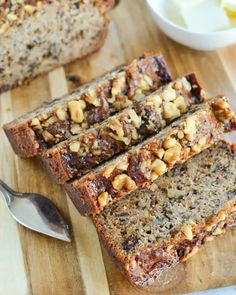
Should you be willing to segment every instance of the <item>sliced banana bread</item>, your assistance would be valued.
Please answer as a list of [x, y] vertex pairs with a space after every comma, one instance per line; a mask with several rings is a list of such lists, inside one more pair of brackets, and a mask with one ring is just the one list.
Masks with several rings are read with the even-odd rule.
[[158, 54], [148, 54], [148, 53], [135, 60], [129, 65], [122, 67], [107, 74], [102, 77], [75, 90], [72, 93], [45, 105], [33, 112], [25, 115], [5, 125], [4, 129], [14, 150], [19, 156], [28, 157], [38, 155], [43, 151], [64, 140], [87, 129], [91, 126], [104, 120], [113, 114], [125, 108], [146, 95], [154, 91], [161, 86], [168, 83], [172, 80], [165, 62], [162, 56]]
[[204, 242], [213, 240], [217, 236], [224, 232], [226, 225], [236, 225], [236, 145], [231, 145], [221, 142], [195, 156], [176, 168], [162, 176], [148, 188], [138, 190], [132, 193], [126, 198], [121, 199], [103, 210], [100, 215], [93, 216], [96, 228], [107, 249], [117, 262], [132, 283], [138, 285], [149, 285], [165, 270], [175, 265], [180, 261], [184, 261], [197, 252], [199, 248]]
[[82, 214], [93, 214], [98, 213], [107, 205], [126, 195], [140, 187], [144, 187], [158, 178], [158, 177], [189, 158], [218, 141], [223, 136], [224, 132], [235, 129], [236, 125], [235, 117], [226, 97], [222, 96], [209, 100], [202, 104], [196, 106], [189, 112], [156, 135], [150, 138], [118, 157], [98, 167], [93, 171], [78, 179], [65, 183], [64, 186], [75, 205]]
[[205, 94], [199, 85], [194, 74], [191, 74], [168, 84], [145, 98], [141, 101], [111, 117], [102, 123], [91, 129], [57, 145], [45, 152], [41, 158], [44, 166], [50, 177], [58, 183], [63, 183], [76, 176], [80, 176], [104, 161], [139, 143], [148, 137], [156, 133], [162, 129], [172, 121], [186, 112], [194, 105], [203, 102], [205, 98]]
[[0, 42], [1, 46], [0, 57], [0, 92], [4, 91], [30, 80], [40, 74], [48, 71], [58, 66], [69, 62], [77, 58], [80, 58], [98, 49], [102, 46], [107, 34], [109, 20], [105, 13], [112, 8], [115, 0], [96, 0], [76, 1], [56, 0], [52, 1], [44, 0], [39, 1], [25, 0], [16, 1], [4, 0], [0, 0]]

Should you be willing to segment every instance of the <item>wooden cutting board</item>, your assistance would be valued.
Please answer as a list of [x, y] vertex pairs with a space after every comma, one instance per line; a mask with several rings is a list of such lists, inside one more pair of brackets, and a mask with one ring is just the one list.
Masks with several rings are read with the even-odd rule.
[[[0, 177], [14, 189], [24, 192], [37, 192], [49, 196], [59, 208], [70, 226], [72, 238], [72, 243], [61, 242], [28, 230], [16, 224], [10, 217], [3, 202], [0, 198], [0, 294], [9, 295], [24, 295], [28, 294], [41, 295], [74, 295], [78, 294], [97, 295], [171, 294], [177, 294], [232, 284], [236, 284], [236, 230], [228, 230], [227, 234], [206, 245], [200, 252], [187, 262], [164, 274], [155, 285], [144, 290], [136, 288], [130, 285], [117, 268], [100, 244], [94, 228], [89, 218], [81, 217], [63, 191], [61, 187], [49, 181], [36, 159], [21, 159], [14, 155], [1, 128], [0, 139]], [[103, 48], [98, 52], [85, 59], [56, 70], [35, 80], [31, 84], [0, 95], [0, 124], [5, 123], [39, 106], [43, 101], [62, 96], [70, 90], [83, 83], [121, 64], [129, 61], [138, 56], [145, 50], [161, 51], [166, 59], [175, 77], [194, 71], [209, 95], [223, 93], [232, 98], [232, 102], [236, 105], [236, 46], [214, 52], [199, 52], [189, 49], [170, 40], [160, 32], [147, 12], [144, 0], [122, 0], [118, 6], [111, 13], [111, 22], [109, 36]]]

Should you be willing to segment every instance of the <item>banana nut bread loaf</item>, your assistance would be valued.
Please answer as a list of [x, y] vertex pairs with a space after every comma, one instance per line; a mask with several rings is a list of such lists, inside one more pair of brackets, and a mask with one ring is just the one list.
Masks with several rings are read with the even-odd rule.
[[132, 193], [126, 198], [121, 199], [103, 210], [100, 215], [94, 216], [94, 222], [100, 236], [111, 255], [116, 261], [131, 282], [140, 286], [152, 284], [155, 279], [164, 271], [180, 262], [186, 260], [196, 253], [202, 244], [213, 239], [225, 231], [225, 226], [236, 225], [236, 145], [228, 145], [222, 142], [200, 153], [161, 177], [148, 188], [143, 188]]
[[114, 159], [98, 167], [94, 170], [78, 179], [72, 180], [63, 185], [80, 213], [85, 215], [98, 213], [107, 205], [126, 195], [140, 187], [144, 187], [175, 166], [184, 162], [189, 158], [210, 146], [223, 137], [224, 132], [235, 129], [236, 125], [236, 121], [232, 110], [228, 103], [227, 97], [220, 96], [204, 103], [196, 106], [190, 111], [161, 131], [161, 132]]
[[19, 156], [28, 157], [39, 155], [43, 151], [62, 141], [87, 129], [91, 126], [104, 120], [113, 114], [125, 108], [146, 95], [154, 91], [164, 84], [168, 83], [172, 80], [168, 69], [163, 57], [159, 54], [154, 54], [146, 53], [126, 66], [121, 67], [99, 78], [92, 82], [82, 86], [72, 92], [72, 93], [45, 105], [31, 113], [25, 115], [5, 125], [4, 129], [14, 150]]
[[0, 57], [0, 92], [5, 91], [33, 78], [58, 66], [69, 62], [77, 58], [80, 58], [100, 48], [104, 41], [107, 34], [109, 20], [105, 13], [112, 8], [115, 0], [87, 0], [83, 1], [65, 0], [56, 0], [52, 1], [44, 0], [39, 1], [25, 0], [16, 1], [2, 0], [0, 3], [0, 42], [1, 46]]
[[80, 176], [93, 168], [102, 162], [122, 152], [139, 143], [148, 137], [156, 133], [162, 129], [172, 121], [190, 109], [192, 105], [198, 104], [203, 102], [205, 98], [205, 94], [199, 85], [194, 74], [190, 74], [166, 85], [132, 106], [111, 117], [95, 127], [88, 130], [61, 143], [46, 151], [41, 157], [43, 165], [49, 176], [58, 183], [63, 183], [76, 176]]

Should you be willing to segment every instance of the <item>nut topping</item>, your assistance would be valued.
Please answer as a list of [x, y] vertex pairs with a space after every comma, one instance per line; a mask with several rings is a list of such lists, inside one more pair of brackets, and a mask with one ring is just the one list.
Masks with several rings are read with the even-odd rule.
[[174, 82], [172, 88], [173, 86], [173, 89], [177, 90], [177, 91], [181, 89], [182, 88], [182, 84], [180, 80], [178, 80]]
[[138, 128], [140, 127], [142, 122], [141, 117], [137, 115], [137, 113], [133, 110], [129, 110], [128, 113], [132, 122], [133, 122], [135, 127]]
[[145, 75], [140, 75], [139, 78], [139, 87], [141, 91], [149, 90], [153, 83], [152, 84], [152, 79], [148, 76], [144, 74]]
[[73, 135], [76, 135], [80, 133], [81, 131], [81, 126], [78, 124], [73, 124], [70, 130]]
[[124, 132], [123, 127], [119, 120], [115, 119], [111, 119], [108, 123], [107, 125], [111, 130], [115, 131], [116, 134], [110, 133], [108, 134], [112, 137], [118, 140], [122, 141], [124, 137]]
[[152, 95], [147, 101], [146, 104], [149, 104], [150, 103], [154, 105], [156, 110], [159, 110], [160, 105], [161, 107], [162, 101], [162, 100], [160, 96], [156, 94]]
[[70, 101], [68, 104], [69, 111], [71, 116], [72, 120], [77, 123], [81, 123], [84, 119], [83, 109], [84, 110], [86, 106], [86, 105], [84, 101], [82, 100], [78, 100], [80, 101]]
[[164, 158], [163, 156], [164, 161], [170, 164], [172, 164], [177, 161], [178, 161], [179, 158], [181, 153], [181, 148], [177, 146], [175, 147], [169, 148], [169, 149], [165, 151]]
[[215, 115], [218, 119], [219, 120], [223, 122], [231, 120], [234, 116], [234, 114], [231, 108], [228, 103], [228, 102], [223, 99], [216, 101], [213, 105], [212, 103], [213, 110]]
[[112, 173], [114, 170], [116, 166], [115, 165], [111, 165], [107, 167], [106, 166], [104, 173], [103, 171], [103, 176], [107, 178], [109, 178]]
[[98, 99], [96, 94], [96, 90], [94, 89], [92, 89], [86, 93], [84, 97], [84, 100], [90, 104], [94, 105], [96, 107], [100, 106], [100, 103]]
[[111, 92], [112, 96], [117, 96], [118, 94], [122, 94], [122, 91], [125, 90], [126, 86], [126, 79], [124, 74], [121, 75], [113, 81], [112, 89]]
[[42, 135], [45, 141], [48, 142], [52, 140], [54, 139], [52, 138], [54, 138], [52, 134], [45, 130], [42, 132]]
[[165, 151], [165, 150], [161, 148], [159, 149], [154, 153], [158, 156], [158, 158], [162, 159], [164, 155]]
[[185, 134], [186, 139], [190, 141], [192, 141], [194, 137], [194, 135], [196, 132], [196, 127], [195, 120], [189, 117], [190, 118], [187, 118], [184, 124], [184, 128], [183, 130]]
[[63, 121], [67, 119], [67, 114], [65, 110], [61, 108], [59, 108], [56, 112], [56, 114], [59, 119], [59, 120]]
[[73, 142], [75, 143], [71, 143], [69, 146], [70, 151], [75, 152], [79, 152], [80, 147], [80, 143], [78, 142]]
[[162, 94], [163, 99], [167, 102], [173, 101], [176, 97], [176, 91], [174, 89], [173, 90], [171, 86], [168, 86], [167, 89], [164, 90]]
[[174, 103], [177, 107], [182, 113], [186, 112], [187, 108], [186, 101], [185, 103], [185, 99], [181, 94], [180, 96], [176, 96], [178, 97], [174, 100]]
[[101, 193], [98, 197], [98, 202], [101, 208], [102, 207], [103, 207], [107, 205], [109, 200], [109, 196], [110, 197], [108, 193], [109, 192], [105, 192]]
[[31, 15], [35, 12], [37, 8], [35, 6], [29, 5], [24, 5], [24, 7], [25, 11]]
[[35, 126], [40, 125], [40, 122], [38, 118], [33, 118], [30, 125], [33, 126]]
[[159, 159], [157, 159], [152, 163], [151, 168], [158, 176], [163, 174], [167, 171], [167, 167], [165, 163], [161, 160]]
[[180, 146], [180, 145], [176, 139], [174, 138], [166, 138], [163, 143], [163, 145], [164, 149], [168, 149], [176, 146]]
[[218, 217], [220, 221], [224, 221], [226, 219], [226, 215], [224, 211], [220, 211], [218, 214]]
[[174, 120], [172, 119], [176, 118], [180, 116], [180, 111], [177, 107], [173, 102], [168, 102], [163, 105], [163, 117], [166, 119]]
[[183, 232], [187, 240], [192, 240], [193, 238], [192, 227], [189, 225], [187, 225], [183, 228]]
[[112, 185], [116, 190], [120, 190], [121, 188], [125, 188], [129, 191], [132, 191], [136, 189], [137, 187], [135, 181], [131, 179], [128, 175], [124, 174], [120, 174], [115, 177], [112, 183]]

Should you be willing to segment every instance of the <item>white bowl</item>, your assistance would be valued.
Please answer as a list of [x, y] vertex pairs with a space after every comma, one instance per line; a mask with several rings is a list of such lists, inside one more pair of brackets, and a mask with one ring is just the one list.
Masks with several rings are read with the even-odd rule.
[[232, 44], [236, 43], [236, 28], [232, 28], [227, 30], [208, 33], [197, 32], [186, 29], [173, 22], [166, 17], [165, 12], [165, 4], [167, 0], [147, 0], [148, 6], [151, 13], [155, 21], [161, 30], [168, 36], [174, 40], [178, 42], [194, 49], [207, 51], [210, 50], [214, 50], [221, 47], [225, 47]]

